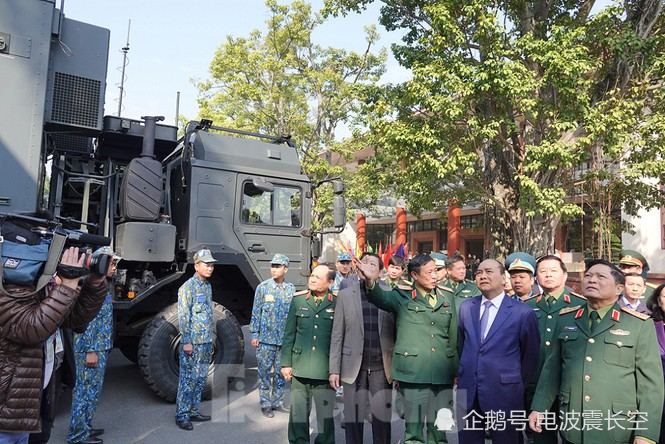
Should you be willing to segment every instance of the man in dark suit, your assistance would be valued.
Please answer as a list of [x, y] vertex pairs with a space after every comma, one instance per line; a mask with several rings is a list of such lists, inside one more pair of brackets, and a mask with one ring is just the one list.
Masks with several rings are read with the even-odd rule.
[[[413, 282], [401, 284], [391, 291], [383, 290], [378, 283], [379, 270], [357, 261], [356, 265], [359, 273], [364, 280], [368, 301], [380, 308], [395, 314], [397, 332], [391, 372], [392, 378], [399, 382], [399, 391], [404, 400], [405, 418], [405, 443], [436, 443], [447, 442], [446, 429], [435, 426], [440, 410], [451, 417], [453, 385], [457, 364], [455, 337], [457, 326], [457, 317], [452, 296], [438, 287], [435, 262], [429, 255], [419, 254], [412, 259], [408, 266], [409, 275]], [[427, 436], [423, 433], [427, 424]]]
[[[485, 428], [489, 429], [494, 444], [519, 444], [522, 434], [518, 429], [517, 415], [525, 413], [524, 396], [526, 386], [536, 369], [539, 357], [540, 337], [536, 315], [527, 305], [507, 297], [503, 289], [505, 279], [505, 269], [503, 263], [489, 258], [479, 265], [476, 275], [476, 282], [482, 294], [461, 303], [459, 316], [458, 345], [460, 356], [458, 372], [457, 417], [459, 441], [466, 444], [483, 444], [485, 440]], [[506, 417], [498, 427], [492, 427], [490, 417], [500, 418], [501, 411]]]
[[[369, 303], [358, 277], [354, 276], [342, 281], [337, 299], [336, 314], [333, 322], [330, 351], [330, 373], [329, 380], [333, 389], [338, 390], [341, 381], [344, 388], [344, 410], [346, 442], [350, 444], [362, 444], [366, 407], [369, 403], [372, 420], [373, 442], [389, 444], [391, 440], [391, 423], [392, 380], [390, 374], [395, 338], [395, 324], [393, 315], [380, 309]], [[360, 259], [363, 263], [380, 270], [384, 267], [377, 254], [364, 253]]]

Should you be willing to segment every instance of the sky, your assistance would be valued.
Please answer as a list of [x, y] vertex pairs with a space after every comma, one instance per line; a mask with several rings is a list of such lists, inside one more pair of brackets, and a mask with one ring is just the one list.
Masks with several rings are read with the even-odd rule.
[[[248, 36], [253, 29], [263, 29], [268, 15], [264, 0], [192, 0], [185, 2], [170, 0], [64, 0], [64, 13], [67, 18], [110, 29], [110, 41], [105, 110], [105, 115], [117, 115], [123, 57], [121, 49], [127, 42], [128, 25], [130, 20], [128, 63], [126, 67], [122, 116], [137, 119], [144, 115], [164, 115], [166, 124], [175, 125], [177, 91], [181, 92], [179, 114], [191, 120], [197, 117], [197, 91], [193, 82], [209, 78], [208, 69], [216, 50], [228, 35], [239, 37]], [[382, 82], [398, 82], [406, 80], [410, 74], [391, 57], [389, 45], [400, 40], [400, 34], [388, 32], [378, 24], [379, 8], [377, 3], [362, 14], [354, 14], [329, 20], [314, 35], [314, 42], [322, 46], [342, 48], [359, 52], [366, 48], [363, 27], [375, 23], [382, 38], [374, 52], [385, 46], [389, 53], [388, 70]], [[323, 0], [313, 0], [312, 5], [316, 11], [323, 6]], [[63, 0], [56, 0], [59, 9]]]

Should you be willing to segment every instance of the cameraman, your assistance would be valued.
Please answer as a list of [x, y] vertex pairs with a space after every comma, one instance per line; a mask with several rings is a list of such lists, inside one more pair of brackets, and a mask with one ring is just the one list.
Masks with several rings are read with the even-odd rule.
[[[40, 401], [42, 393], [46, 354], [50, 354], [55, 350], [45, 350], [45, 343], [59, 327], [80, 329], [85, 327], [98, 313], [105, 299], [108, 286], [105, 276], [92, 274], [86, 277], [70, 279], [58, 277], [55, 284], [34, 294], [32, 286], [9, 284], [4, 285], [6, 292], [0, 292], [0, 377], [0, 444], [23, 444], [28, 442], [29, 432], [40, 432]], [[60, 265], [83, 268], [85, 255], [79, 253], [78, 247], [69, 247], [62, 255]]]

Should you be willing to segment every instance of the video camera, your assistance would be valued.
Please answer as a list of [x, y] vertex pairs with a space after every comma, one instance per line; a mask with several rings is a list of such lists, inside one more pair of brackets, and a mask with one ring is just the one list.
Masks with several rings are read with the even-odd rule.
[[60, 223], [51, 220], [24, 215], [9, 214], [11, 215], [0, 215], [0, 236], [4, 241], [4, 247], [2, 251], [3, 277], [6, 282], [22, 284], [28, 284], [32, 282], [42, 273], [43, 267], [48, 258], [49, 247], [55, 235], [66, 236], [63, 249], [73, 246], [80, 248], [85, 255], [83, 267], [77, 267], [58, 264], [57, 271], [60, 276], [69, 279], [81, 277], [90, 273], [97, 275], [106, 275], [113, 261], [112, 254], [91, 254], [84, 251], [84, 246], [92, 248], [111, 245], [111, 238], [104, 236], [90, 234], [76, 230], [64, 229]]

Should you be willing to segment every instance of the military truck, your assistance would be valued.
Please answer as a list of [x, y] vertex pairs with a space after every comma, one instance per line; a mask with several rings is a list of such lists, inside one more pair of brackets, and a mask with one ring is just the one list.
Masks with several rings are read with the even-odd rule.
[[[108, 54], [109, 30], [66, 18], [53, 2], [37, 0], [0, 0], [0, 121], [0, 213], [32, 212], [47, 207], [65, 227], [112, 238], [115, 251], [122, 257], [114, 286], [114, 345], [138, 365], [145, 380], [160, 397], [173, 401], [177, 392], [179, 334], [177, 312], [177, 290], [193, 273], [192, 253], [204, 247], [210, 249], [218, 262], [212, 278], [216, 338], [206, 397], [238, 372], [243, 360], [244, 344], [241, 325], [249, 323], [255, 286], [269, 277], [270, 260], [277, 251], [290, 257], [289, 280], [304, 289], [313, 258], [319, 255], [321, 234], [311, 231], [311, 201], [315, 186], [302, 172], [294, 141], [288, 137], [264, 135], [214, 127], [211, 121], [189, 122], [181, 138], [176, 127], [159, 123], [163, 118], [149, 115], [138, 119], [103, 115]], [[334, 232], [346, 223], [342, 182], [330, 181], [334, 191]]]

